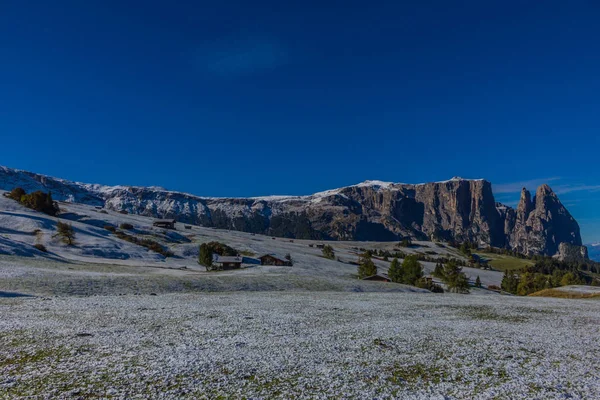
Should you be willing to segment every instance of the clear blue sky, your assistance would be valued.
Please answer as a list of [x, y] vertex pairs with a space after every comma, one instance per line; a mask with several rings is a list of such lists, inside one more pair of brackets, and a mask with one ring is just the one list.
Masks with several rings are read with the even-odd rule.
[[110, 184], [153, 185], [210, 196], [246, 196], [272, 194], [304, 194], [372, 179], [417, 183], [459, 176], [485, 178], [493, 182], [499, 199], [513, 204], [524, 181], [532, 191], [539, 182], [549, 182], [581, 224], [585, 241], [600, 241], [600, 170], [598, 162], [600, 121], [600, 4], [596, 1], [328, 1], [155, 2], [151, 1], [9, 1], [0, 4], [0, 164], [80, 181]]

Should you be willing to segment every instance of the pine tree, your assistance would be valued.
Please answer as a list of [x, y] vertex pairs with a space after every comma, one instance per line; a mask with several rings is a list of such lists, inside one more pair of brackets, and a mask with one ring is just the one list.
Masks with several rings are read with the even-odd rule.
[[444, 275], [444, 271], [443, 264], [439, 263], [436, 263], [436, 265], [432, 274], [434, 276], [438, 278], [443, 279]]
[[369, 255], [365, 254], [360, 261], [358, 268], [358, 276], [360, 280], [367, 277], [372, 276], [377, 274], [377, 268]]
[[399, 262], [398, 258], [394, 258], [391, 263], [388, 271], [388, 275], [390, 279], [392, 282], [401, 283], [403, 279], [402, 273], [402, 269]]
[[462, 271], [462, 267], [461, 267], [453, 260], [451, 260], [445, 264], [443, 274], [443, 280], [446, 285], [451, 292], [462, 293], [469, 293], [469, 288], [468, 279]]
[[322, 250], [322, 253], [325, 258], [332, 259], [332, 260], [335, 259], [335, 253], [333, 247], [329, 245], [325, 245]]
[[402, 283], [410, 285], [415, 285], [418, 280], [423, 277], [423, 269], [416, 255], [411, 255], [406, 257], [403, 261], [402, 266]]
[[208, 244], [204, 243], [200, 245], [199, 252], [199, 264], [205, 266], [207, 271], [209, 271], [212, 267], [213, 253], [212, 249]]
[[520, 280], [513, 272], [506, 270], [504, 273], [501, 285], [502, 290], [513, 294], [517, 294], [518, 287], [520, 282]]

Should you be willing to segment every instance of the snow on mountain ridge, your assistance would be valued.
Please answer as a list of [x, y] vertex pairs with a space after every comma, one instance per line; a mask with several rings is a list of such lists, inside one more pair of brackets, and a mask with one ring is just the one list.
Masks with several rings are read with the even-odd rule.
[[[20, 186], [27, 190], [29, 186], [37, 188], [29, 190], [52, 190], [52, 183], [58, 183], [74, 192], [61, 198], [61, 192], [53, 193], [58, 200], [74, 202], [80, 202], [76, 194], [110, 196], [119, 191], [130, 191], [134, 190], [141, 191], [159, 192], [172, 195], [180, 195], [201, 200], [220, 200], [241, 199], [261, 201], [316, 200], [338, 194], [348, 187], [327, 190], [308, 195], [274, 195], [247, 197], [232, 197], [200, 196], [184, 192], [169, 190], [159, 186], [151, 186], [117, 185], [113, 186], [100, 184], [94, 184], [78, 182], [23, 170], [0, 166], [0, 171], [4, 176], [0, 175], [0, 188], [8, 191], [15, 187]], [[391, 189], [395, 186], [414, 186], [427, 184], [412, 184], [389, 182], [377, 180], [367, 180], [349, 187], [371, 187], [377, 189]], [[445, 183], [458, 180], [472, 180], [455, 177], [449, 180], [433, 183]], [[11, 176], [17, 176], [21, 179], [6, 179]], [[484, 179], [474, 179], [471, 181], [480, 181]]]

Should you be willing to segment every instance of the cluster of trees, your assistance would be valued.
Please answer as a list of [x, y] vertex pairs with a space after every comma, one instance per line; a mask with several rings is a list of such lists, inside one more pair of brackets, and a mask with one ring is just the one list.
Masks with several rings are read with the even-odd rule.
[[217, 254], [221, 256], [238, 256], [239, 252], [233, 248], [225, 244], [215, 241], [211, 242], [200, 244], [199, 251], [199, 264], [205, 266], [207, 271], [217, 270], [213, 265], [213, 254]]
[[7, 196], [7, 197], [19, 202], [26, 207], [55, 217], [60, 211], [57, 203], [53, 201], [51, 193], [45, 193], [41, 191], [35, 191], [28, 195], [23, 188], [17, 187], [12, 190]]
[[404, 238], [397, 244], [401, 247], [403, 247], [408, 248], [413, 246], [412, 241], [410, 238]]
[[532, 266], [517, 270], [509, 271], [505, 271], [501, 286], [502, 290], [518, 295], [525, 296], [541, 290], [563, 286], [587, 284], [588, 285], [600, 284], [598, 280], [582, 272], [579, 263], [562, 262], [557, 260], [545, 257]]
[[328, 259], [335, 259], [335, 253], [333, 247], [329, 245], [325, 245], [322, 250], [323, 257], [324, 257]]
[[413, 255], [405, 257], [402, 263], [399, 262], [398, 258], [394, 258], [391, 263], [388, 273], [390, 279], [394, 282], [416, 286], [418, 281], [423, 277], [423, 269], [417, 258]]
[[449, 291], [457, 293], [469, 293], [469, 284], [468, 279], [462, 271], [462, 267], [452, 260], [450, 260], [444, 264], [440, 263], [437, 263], [432, 275], [442, 280], [447, 286]]
[[472, 254], [472, 250], [477, 250], [479, 246], [475, 243], [466, 241], [462, 243], [457, 247], [460, 252], [469, 258]]
[[[412, 255], [405, 258], [401, 264], [397, 257], [393, 259], [388, 270], [388, 276], [392, 282], [410, 285], [430, 290], [433, 292], [444, 292], [441, 287], [428, 280], [423, 277], [423, 269], [416, 256]], [[370, 251], [363, 253], [359, 260], [358, 273], [358, 277], [361, 279], [377, 274], [377, 267], [373, 261], [371, 255]]]
[[361, 248], [356, 250], [363, 251], [363, 254], [368, 254], [372, 257], [378, 257], [385, 261], [395, 258], [404, 259], [409, 256], [414, 257], [421, 262], [437, 262], [446, 263], [451, 261], [455, 263], [460, 266], [467, 266], [467, 262], [461, 259], [441, 257], [437, 256], [433, 257], [431, 255], [437, 255], [437, 253], [433, 252], [429, 255], [424, 253], [407, 254], [402, 251], [398, 250], [392, 252], [388, 250], [384, 250], [380, 249], [376, 250], [368, 250]]

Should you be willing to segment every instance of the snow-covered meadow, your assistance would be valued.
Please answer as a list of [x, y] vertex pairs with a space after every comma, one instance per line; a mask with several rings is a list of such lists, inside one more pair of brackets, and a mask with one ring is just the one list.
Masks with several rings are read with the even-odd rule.
[[0, 398], [149, 398], [409, 398], [470, 399], [561, 398], [600, 399], [600, 302], [488, 296], [409, 293], [281, 292], [238, 292], [234, 293], [145, 295], [0, 299]]
[[[71, 222], [76, 233], [75, 246], [68, 246], [55, 237], [56, 218], [36, 213], [0, 195], [0, 398], [116, 398], [120, 399], [171, 398], [438, 398], [442, 399], [463, 398], [600, 398], [600, 341], [600, 302], [592, 300], [570, 300], [501, 296], [490, 290], [474, 289], [470, 295], [435, 294], [413, 287], [391, 283], [360, 281], [355, 277], [359, 248], [395, 250], [397, 243], [357, 242], [331, 242], [337, 259], [325, 259], [316, 241], [286, 239], [179, 224], [174, 232], [152, 227], [153, 219], [77, 204], [61, 203], [61, 219]], [[295, 264], [291, 267], [263, 266], [247, 262], [242, 270], [209, 272], [197, 264], [198, 244], [217, 240], [237, 249], [252, 258], [266, 253], [291, 254]], [[103, 226], [133, 225], [128, 234], [157, 241], [175, 254], [168, 258], [118, 238]], [[454, 249], [428, 242], [401, 251], [443, 256], [462, 257]], [[500, 284], [501, 272], [464, 268], [472, 279], [479, 275], [484, 285]], [[375, 258], [380, 271], [386, 273], [389, 263]], [[422, 263], [426, 272], [433, 270], [434, 263]], [[36, 250], [35, 243], [45, 245], [47, 252]]]

